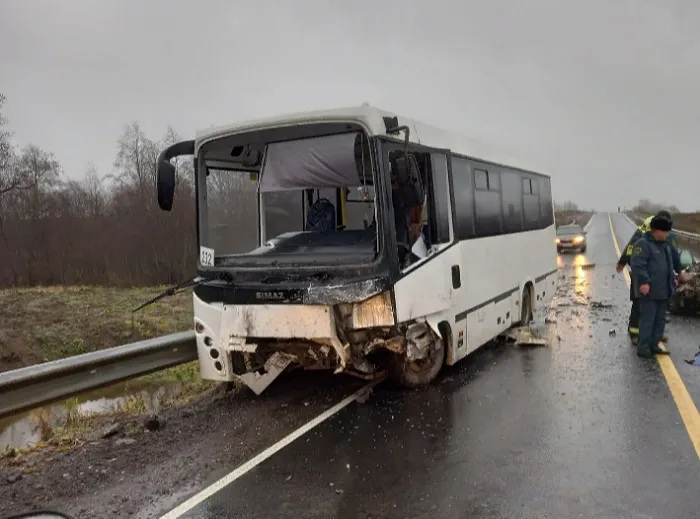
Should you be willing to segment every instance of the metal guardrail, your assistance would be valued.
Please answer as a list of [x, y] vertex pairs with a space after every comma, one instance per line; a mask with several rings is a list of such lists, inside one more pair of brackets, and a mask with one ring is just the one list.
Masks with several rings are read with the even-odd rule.
[[16, 413], [41, 406], [84, 392], [192, 361], [197, 360], [197, 351], [194, 331], [187, 331], [57, 360], [0, 373], [0, 418]]
[[[696, 241], [700, 242], [700, 234], [693, 233], [673, 228], [673, 230], [676, 235], [692, 241]], [[637, 219], [641, 221], [645, 218], [635, 213], [633, 213]]]

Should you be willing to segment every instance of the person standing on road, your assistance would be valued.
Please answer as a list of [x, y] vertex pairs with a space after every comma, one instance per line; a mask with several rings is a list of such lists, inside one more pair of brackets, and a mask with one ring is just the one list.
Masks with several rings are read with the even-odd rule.
[[[617, 264], [616, 269], [618, 273], [622, 272], [626, 265], [630, 264], [630, 258], [632, 254], [634, 245], [645, 233], [650, 230], [650, 224], [654, 216], [650, 216], [637, 228], [627, 244], [620, 257]], [[634, 294], [634, 285], [630, 283], [630, 299], [632, 303], [630, 311], [628, 327], [628, 333], [634, 345], [638, 344], [639, 326], [639, 306], [638, 301]], [[674, 270], [678, 273], [682, 270], [680, 259], [680, 253], [677, 246], [676, 234], [671, 230], [667, 240], [672, 249]], [[668, 211], [663, 210], [658, 212], [655, 216], [664, 217], [668, 219], [672, 223], [672, 218]], [[668, 341], [668, 337], [664, 335], [662, 341]]]
[[637, 355], [644, 358], [651, 358], [655, 354], [668, 354], [668, 350], [663, 350], [658, 346], [664, 334], [665, 322], [665, 314], [669, 298], [674, 294], [676, 284], [672, 248], [667, 240], [673, 224], [669, 218], [657, 215], [650, 221], [650, 229], [634, 244], [630, 262], [632, 270], [632, 283], [634, 287], [634, 293], [639, 305], [639, 338], [637, 346]]

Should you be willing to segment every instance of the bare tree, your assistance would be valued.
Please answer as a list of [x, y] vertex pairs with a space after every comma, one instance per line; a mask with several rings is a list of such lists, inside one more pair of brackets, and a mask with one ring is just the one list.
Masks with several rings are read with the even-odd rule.
[[[0, 287], [43, 284], [79, 284], [125, 286], [170, 283], [193, 275], [196, 267], [196, 221], [192, 159], [182, 158], [177, 161], [178, 183], [176, 187], [177, 203], [169, 214], [157, 210], [155, 191], [155, 163], [161, 144], [148, 138], [137, 122], [127, 125], [118, 141], [114, 176], [100, 177], [95, 165], [90, 162], [82, 179], [65, 179], [53, 155], [35, 146], [29, 146], [18, 152], [13, 146], [11, 133], [4, 130], [5, 121], [0, 114], [3, 158], [0, 173]], [[181, 140], [173, 128], [169, 127], [163, 139], [164, 144]]]
[[120, 172], [120, 180], [134, 184], [141, 193], [145, 193], [155, 185], [155, 166], [159, 147], [157, 143], [148, 139], [142, 130], [138, 122], [133, 122], [125, 128], [124, 132], [118, 142], [117, 156], [114, 165]]
[[4, 129], [7, 121], [2, 112], [3, 105], [6, 101], [6, 97], [0, 93], [0, 196], [13, 190], [21, 186], [18, 178], [17, 178], [15, 166], [15, 157], [14, 148], [12, 144], [12, 133]]

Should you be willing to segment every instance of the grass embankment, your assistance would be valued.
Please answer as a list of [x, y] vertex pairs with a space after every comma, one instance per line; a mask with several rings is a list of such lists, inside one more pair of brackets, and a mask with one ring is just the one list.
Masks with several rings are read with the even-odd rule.
[[[672, 214], [674, 228], [678, 230], [696, 234], [700, 234], [700, 212], [692, 213], [676, 213]], [[679, 247], [690, 250], [695, 256], [700, 256], [700, 242], [694, 239], [690, 239], [677, 235]], [[626, 213], [634, 223], [640, 224], [648, 215], [630, 212]]]
[[[163, 291], [166, 287], [133, 288], [129, 289], [94, 287], [39, 287], [0, 290], [0, 372], [111, 347], [148, 338], [192, 329], [192, 299], [189, 291], [162, 300], [136, 313], [132, 313], [133, 309]], [[60, 428], [53, 427], [50, 408], [35, 410], [32, 418], [41, 428], [42, 439], [63, 445], [106, 423], [145, 413], [148, 409], [143, 396], [135, 392], [142, 388], [180, 382], [182, 386], [173, 398], [160, 404], [166, 408], [181, 404], [217, 384], [200, 379], [197, 361], [148, 375], [124, 384], [118, 388], [123, 401], [117, 410], [95, 415], [85, 415], [78, 412], [79, 398], [69, 399], [62, 404], [68, 413]]]
[[673, 214], [674, 226], [676, 229], [696, 234], [700, 234], [700, 212], [696, 212], [692, 213], [683, 213]]
[[[700, 234], [700, 212], [694, 212], [692, 213], [676, 213], [672, 214], [673, 223], [675, 228], [679, 230], [697, 234]], [[629, 212], [626, 214], [636, 223], [641, 223], [643, 219], [651, 215]]]
[[574, 211], [562, 211], [560, 212], [555, 212], [555, 223], [557, 227], [564, 225], [570, 224], [573, 222], [584, 227], [588, 223], [591, 218], [593, 214], [592, 212]]
[[182, 293], [162, 300], [136, 313], [131, 313], [134, 308], [161, 292], [166, 287], [138, 288], [125, 289], [96, 287], [38, 287], [0, 290], [0, 372], [24, 366], [80, 354], [160, 335], [191, 329], [192, 325], [192, 303], [190, 293]]

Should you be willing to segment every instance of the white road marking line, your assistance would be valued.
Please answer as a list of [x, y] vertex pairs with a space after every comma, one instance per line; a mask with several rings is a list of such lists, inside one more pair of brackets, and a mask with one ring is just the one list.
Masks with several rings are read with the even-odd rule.
[[379, 383], [379, 381], [373, 381], [339, 402], [287, 436], [263, 451], [248, 461], [214, 483], [196, 494], [160, 518], [161, 519], [177, 519], [214, 494], [236, 480], [273, 455], [326, 420], [340, 411], [368, 391], [372, 387]]

